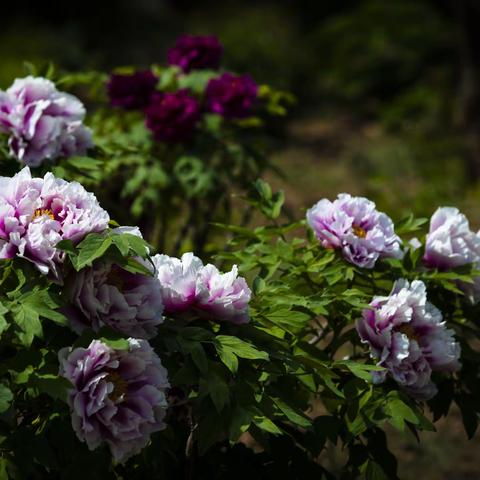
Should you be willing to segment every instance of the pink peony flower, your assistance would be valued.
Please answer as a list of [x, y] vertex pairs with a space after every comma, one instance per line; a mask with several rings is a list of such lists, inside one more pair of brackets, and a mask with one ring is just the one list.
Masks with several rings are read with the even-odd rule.
[[362, 197], [353, 197], [346, 193], [338, 195], [337, 199], [332, 202], [327, 199], [322, 199], [307, 212], [307, 221], [324, 248], [332, 248], [341, 250], [346, 260], [360, 267], [367, 268], [373, 268], [377, 260], [385, 257], [402, 258], [401, 239], [395, 234], [393, 222], [385, 213], [377, 211], [374, 202]]
[[451, 207], [443, 207], [437, 209], [431, 218], [429, 232], [426, 239], [426, 243], [424, 259], [425, 264], [430, 267], [442, 269], [448, 269], [457, 267], [475, 262], [480, 259], [480, 236], [470, 230], [468, 219], [458, 209]]
[[30, 166], [39, 166], [45, 161], [75, 155], [83, 155], [93, 145], [91, 132], [83, 123], [85, 115], [85, 108], [78, 98], [67, 93], [58, 91], [53, 83], [45, 78], [29, 76], [21, 79], [16, 79], [12, 86], [4, 92], [0, 92], [0, 129], [9, 135], [9, 141], [10, 153], [19, 161]]
[[80, 242], [88, 233], [104, 231], [108, 226], [109, 217], [107, 212], [101, 208], [95, 196], [87, 191], [77, 182], [68, 182], [54, 177], [52, 173], [47, 173], [44, 178], [31, 178], [30, 168], [26, 167], [13, 177], [0, 177], [0, 259], [23, 257], [33, 262], [43, 274], [51, 273], [58, 277], [57, 265], [63, 261], [64, 255], [56, 248], [56, 244], [62, 240], [70, 240], [75, 243]]
[[238, 271], [235, 265], [229, 273], [222, 273], [214, 266], [210, 264], [204, 266], [201, 260], [190, 253], [185, 253], [180, 259], [163, 255], [156, 255], [152, 259], [156, 268], [156, 275], [160, 282], [163, 300], [165, 307], [165, 313], [172, 314], [188, 311], [199, 312], [203, 315], [208, 314], [209, 318], [216, 321], [225, 321], [240, 324], [249, 322], [248, 307], [251, 296], [251, 292], [244, 278], [238, 276]]
[[365, 309], [361, 319], [357, 320], [356, 327], [363, 343], [369, 344], [372, 358], [378, 359], [377, 365], [384, 367], [386, 371], [374, 372], [373, 380], [377, 383], [383, 382], [388, 374], [406, 391], [415, 398], [430, 399], [436, 394], [437, 389], [431, 378], [432, 371], [449, 372], [457, 371], [459, 367], [460, 346], [455, 340], [453, 330], [447, 329], [441, 313], [436, 307], [427, 301], [426, 286], [422, 281], [414, 281], [410, 284], [405, 280], [397, 280], [389, 297], [375, 297], [370, 304], [371, 309]]
[[156, 275], [160, 283], [161, 292], [166, 313], [175, 313], [184, 311], [190, 308], [194, 303], [196, 299], [196, 281], [199, 270], [204, 267], [202, 261], [191, 253], [184, 253], [180, 259], [166, 255], [157, 254], [152, 259], [156, 269]]
[[238, 270], [235, 264], [231, 271], [226, 273], [222, 273], [213, 265], [209, 264], [201, 269], [197, 277], [196, 286], [196, 304], [198, 308], [212, 315], [216, 320], [229, 322], [237, 324], [249, 323], [248, 305], [251, 298], [251, 292], [244, 278], [238, 276]]

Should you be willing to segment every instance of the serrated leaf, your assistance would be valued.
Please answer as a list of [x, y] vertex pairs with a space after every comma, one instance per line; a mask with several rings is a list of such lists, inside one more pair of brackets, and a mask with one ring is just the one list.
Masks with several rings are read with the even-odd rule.
[[215, 339], [215, 346], [218, 352], [219, 347], [225, 349], [227, 349], [234, 353], [238, 357], [246, 359], [251, 359], [268, 360], [269, 356], [267, 352], [261, 351], [259, 350], [251, 344], [244, 341], [234, 336], [218, 335]]
[[397, 392], [389, 394], [387, 398], [387, 404], [385, 410], [390, 417], [389, 421], [399, 430], [403, 431], [405, 426], [405, 420], [415, 425], [419, 424], [419, 419], [413, 410], [405, 403], [399, 398], [394, 395]]
[[13, 306], [12, 309], [13, 319], [20, 329], [21, 331], [17, 333], [17, 336], [23, 345], [30, 347], [34, 337], [41, 337], [43, 334], [43, 329], [37, 311], [27, 303], [21, 303]]

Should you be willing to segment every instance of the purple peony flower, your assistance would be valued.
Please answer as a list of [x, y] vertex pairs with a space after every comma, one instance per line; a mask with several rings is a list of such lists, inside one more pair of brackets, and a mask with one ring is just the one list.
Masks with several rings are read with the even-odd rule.
[[188, 90], [182, 89], [176, 92], [168, 93], [159, 93], [154, 95], [150, 104], [145, 110], [147, 128], [151, 130], [156, 140], [172, 143], [185, 142], [192, 138], [196, 125], [200, 118], [200, 106], [198, 100], [189, 94]]
[[230, 119], [239, 119], [247, 117], [251, 115], [258, 96], [258, 88], [253, 78], [249, 75], [236, 76], [230, 73], [224, 73], [218, 78], [211, 79], [208, 84], [205, 92], [207, 109], [224, 117]]
[[87, 191], [77, 182], [68, 182], [54, 177], [52, 173], [47, 173], [44, 178], [32, 178], [28, 166], [13, 177], [0, 177], [0, 259], [13, 258], [17, 256], [25, 258], [33, 262], [43, 274], [51, 273], [58, 278], [57, 264], [63, 262], [64, 254], [56, 249], [56, 244], [63, 240], [70, 240], [74, 243], [80, 242], [88, 233], [104, 231], [108, 226], [109, 217], [107, 212], [101, 208], [95, 196]]
[[198, 69], [218, 69], [222, 55], [223, 48], [216, 36], [202, 36], [182, 35], [177, 40], [175, 46], [169, 49], [168, 54], [168, 64], [179, 66], [185, 73]]
[[180, 259], [166, 255], [157, 254], [152, 259], [156, 269], [156, 275], [160, 283], [161, 293], [166, 313], [176, 313], [185, 311], [193, 306], [196, 299], [196, 284], [198, 273], [203, 266], [202, 261], [191, 253], [184, 253]]
[[155, 88], [158, 82], [158, 78], [148, 69], [143, 71], [138, 71], [132, 74], [112, 74], [107, 84], [107, 92], [112, 106], [122, 107], [129, 110], [142, 109], [149, 105], [151, 98], [155, 91]]
[[480, 236], [470, 230], [469, 223], [465, 215], [461, 214], [458, 209], [450, 207], [438, 208], [431, 218], [429, 232], [426, 239], [424, 261], [427, 266], [444, 270], [470, 264], [480, 260]]
[[[67, 288], [67, 295], [69, 299], [69, 305], [66, 312], [71, 322], [72, 327], [79, 335], [87, 326], [97, 332], [102, 326], [107, 325], [127, 336], [145, 339], [153, 338], [157, 332], [157, 326], [163, 322], [163, 303], [158, 279], [152, 276], [131, 273], [110, 262], [102, 261], [95, 263], [93, 267], [76, 272]], [[148, 267], [148, 262], [142, 262]]]
[[103, 444], [107, 444], [115, 460], [122, 463], [141, 451], [148, 443], [151, 434], [165, 428], [164, 418], [166, 414], [167, 404], [165, 392], [169, 387], [166, 369], [162, 365], [159, 358], [147, 342], [129, 338], [129, 350], [115, 350], [98, 340], [92, 341], [88, 348], [64, 348], [59, 353], [60, 375], [70, 381], [73, 385], [68, 398], [72, 416], [72, 425], [79, 439], [87, 444], [91, 451]]
[[225, 321], [237, 324], [249, 323], [248, 305], [251, 297], [251, 292], [244, 278], [238, 276], [238, 270], [235, 264], [229, 273], [221, 273], [215, 266], [208, 264], [199, 271], [196, 284], [196, 303], [197, 307], [211, 315], [218, 321]]
[[85, 114], [85, 108], [78, 98], [64, 92], [59, 92], [51, 81], [41, 77], [35, 78], [30, 76], [22, 79], [16, 79], [12, 86], [4, 92], [0, 92], [0, 129], [9, 135], [10, 154], [25, 165], [38, 166], [45, 160], [52, 160], [62, 156], [83, 155], [93, 145], [91, 131], [83, 125]]
[[434, 396], [437, 390], [431, 379], [431, 371], [452, 372], [459, 369], [460, 346], [455, 340], [453, 330], [447, 329], [441, 313], [436, 307], [427, 301], [426, 286], [422, 281], [414, 281], [410, 284], [403, 279], [396, 282], [389, 297], [375, 297], [369, 305], [373, 308], [364, 310], [362, 318], [357, 321], [356, 327], [363, 343], [369, 344], [372, 358], [378, 359], [378, 365], [387, 369], [379, 372], [374, 372], [374, 382], [379, 383], [385, 380], [387, 373], [406, 391], [415, 398], [428, 399]]
[[401, 239], [395, 234], [393, 222], [385, 213], [377, 211], [374, 202], [362, 197], [353, 197], [348, 194], [339, 194], [337, 199], [332, 202], [327, 199], [322, 199], [307, 212], [307, 221], [318, 239], [325, 248], [341, 249], [344, 257], [351, 263], [364, 268], [373, 268], [377, 259], [387, 257], [402, 258]]

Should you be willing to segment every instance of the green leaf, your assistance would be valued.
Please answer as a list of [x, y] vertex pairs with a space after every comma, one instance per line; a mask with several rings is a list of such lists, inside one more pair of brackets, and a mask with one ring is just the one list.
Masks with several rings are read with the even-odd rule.
[[80, 156], [75, 156], [67, 159], [66, 163], [81, 171], [84, 170], [99, 170], [103, 163], [101, 160], [95, 159], [90, 157]]
[[28, 304], [28, 307], [35, 310], [38, 314], [40, 316], [53, 321], [59, 325], [64, 326], [68, 325], [68, 318], [57, 310], [60, 305], [47, 290], [42, 291], [37, 291], [32, 293], [28, 293], [18, 300], [21, 301], [25, 304]]
[[230, 440], [236, 442], [241, 435], [248, 430], [253, 418], [256, 414], [255, 409], [251, 409], [244, 407], [240, 405], [236, 405], [232, 413], [232, 418], [230, 424], [229, 434]]
[[290, 309], [286, 307], [284, 308], [278, 308], [271, 312], [265, 314], [265, 317], [271, 321], [283, 327], [288, 331], [292, 331], [292, 329], [301, 329], [305, 327], [312, 316], [304, 312]]
[[254, 360], [268, 360], [269, 356], [266, 352], [258, 350], [252, 345], [234, 336], [218, 335], [215, 339], [214, 343], [217, 353], [222, 361], [232, 373], [236, 373], [238, 369], [238, 361], [237, 357]]
[[35, 374], [30, 376], [28, 384], [36, 393], [45, 393], [54, 399], [58, 399], [66, 403], [68, 390], [72, 388], [72, 386], [69, 381], [57, 375], [48, 374], [39, 375]]
[[269, 184], [261, 179], [257, 179], [255, 183], [255, 187], [261, 199], [267, 202], [271, 200], [272, 196], [272, 190]]
[[380, 371], [384, 368], [373, 365], [364, 364], [348, 361], [342, 361], [335, 364], [340, 365], [345, 365], [348, 369], [352, 373], [357, 377], [362, 379], [370, 383], [372, 382], [372, 371]]
[[238, 369], [238, 361], [237, 357], [232, 350], [227, 347], [217, 346], [219, 345], [215, 344], [216, 349], [219, 356], [221, 360], [234, 375]]
[[201, 343], [192, 343], [190, 350], [190, 354], [195, 365], [203, 375], [208, 375], [208, 361], [204, 350]]
[[[143, 258], [147, 257], [150, 251], [150, 248], [147, 242], [142, 238], [136, 235], [129, 233], [122, 233], [121, 235], [127, 240], [130, 248], [133, 253]], [[118, 234], [114, 234], [114, 237], [119, 236]]]
[[234, 336], [218, 335], [215, 340], [216, 340], [215, 344], [216, 348], [218, 344], [223, 348], [227, 348], [231, 350], [236, 355], [241, 358], [248, 359], [253, 359], [268, 360], [269, 356], [267, 352], [261, 351], [252, 345]]
[[230, 390], [228, 385], [222, 377], [213, 369], [209, 369], [210, 371], [208, 377], [202, 377], [199, 382], [200, 392], [203, 394], [209, 394], [218, 413], [221, 413], [225, 405], [229, 404], [230, 398]]
[[0, 336], [8, 327], [9, 326], [5, 317], [5, 314], [8, 313], [9, 310], [0, 302]]
[[34, 337], [41, 337], [43, 334], [42, 324], [41, 324], [37, 310], [28, 303], [20, 303], [12, 306], [13, 319], [20, 329], [21, 331], [17, 333], [17, 336], [23, 345], [30, 347]]
[[419, 419], [413, 410], [397, 396], [399, 394], [396, 392], [390, 392], [387, 398], [387, 404], [385, 409], [386, 413], [390, 416], [389, 420], [391, 424], [401, 431], [403, 431], [405, 426], [405, 420], [415, 425], [419, 424]]
[[95, 260], [103, 256], [112, 243], [112, 238], [103, 234], [91, 233], [77, 246], [79, 253], [74, 267], [78, 271], [87, 266], [91, 266]]
[[379, 464], [370, 459], [367, 461], [367, 465], [365, 471], [365, 476], [366, 480], [389, 480], [390, 477], [386, 475], [386, 474]]
[[2, 413], [8, 410], [13, 399], [13, 395], [11, 391], [8, 387], [3, 384], [0, 384], [0, 413]]
[[296, 412], [288, 405], [282, 400], [278, 398], [272, 398], [273, 401], [286, 417], [292, 422], [300, 426], [305, 427], [309, 427], [311, 424], [311, 420], [306, 417], [302, 414]]
[[253, 419], [253, 423], [262, 430], [274, 434], [282, 434], [282, 430], [279, 429], [268, 417], [262, 416], [255, 416]]

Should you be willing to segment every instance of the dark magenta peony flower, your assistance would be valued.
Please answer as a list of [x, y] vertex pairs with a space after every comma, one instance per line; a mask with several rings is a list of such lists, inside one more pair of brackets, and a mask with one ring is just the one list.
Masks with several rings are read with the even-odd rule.
[[200, 106], [198, 100], [189, 94], [188, 90], [184, 89], [169, 93], [159, 93], [154, 95], [150, 104], [145, 110], [147, 128], [151, 130], [156, 140], [163, 141], [169, 143], [185, 142], [191, 139], [197, 123], [200, 118]]
[[168, 54], [168, 61], [169, 65], [175, 65], [180, 67], [184, 72], [188, 72], [192, 70], [203, 69], [218, 69], [223, 52], [223, 48], [216, 36], [204, 36], [182, 35], [177, 40], [175, 46], [169, 49]]
[[151, 71], [147, 70], [139, 71], [132, 74], [112, 74], [107, 84], [107, 92], [112, 106], [122, 107], [129, 110], [142, 109], [148, 106], [155, 89], [158, 79]]
[[258, 91], [257, 85], [250, 75], [245, 75], [237, 76], [230, 73], [225, 73], [219, 77], [210, 80], [207, 86], [206, 93], [207, 109], [226, 118], [245, 118], [252, 114], [252, 111], [257, 99]]

